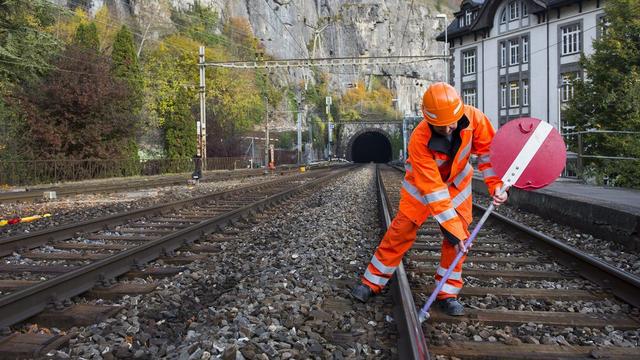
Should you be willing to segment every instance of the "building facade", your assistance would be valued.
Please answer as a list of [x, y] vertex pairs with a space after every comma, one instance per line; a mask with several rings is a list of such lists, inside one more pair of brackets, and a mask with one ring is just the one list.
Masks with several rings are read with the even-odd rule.
[[[487, 114], [496, 128], [515, 118], [529, 116], [545, 120], [557, 128], [562, 127], [561, 108], [573, 95], [572, 79], [584, 77], [579, 62], [581, 54], [589, 55], [593, 52], [592, 43], [605, 30], [603, 0], [464, 0], [454, 19], [447, 28], [447, 37], [452, 58], [450, 62], [450, 82], [461, 94], [465, 103], [475, 106]], [[443, 32], [437, 39], [444, 42], [445, 36]]]

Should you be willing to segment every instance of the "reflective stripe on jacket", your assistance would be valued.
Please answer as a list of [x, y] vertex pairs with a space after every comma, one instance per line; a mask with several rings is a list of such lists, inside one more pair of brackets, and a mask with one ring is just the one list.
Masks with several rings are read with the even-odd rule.
[[461, 141], [459, 148], [452, 159], [446, 154], [430, 149], [428, 145], [432, 135], [430, 127], [426, 121], [422, 121], [413, 132], [409, 141], [408, 152], [409, 156], [405, 167], [406, 173], [401, 192], [400, 210], [412, 221], [418, 225], [422, 224], [429, 216], [433, 216], [443, 228], [459, 239], [466, 239], [469, 234], [466, 226], [471, 223], [472, 217], [471, 186], [473, 169], [469, 162], [470, 154], [479, 155], [479, 169], [483, 174], [491, 195], [501, 183], [491, 167], [489, 148], [495, 132], [488, 118], [479, 110], [471, 106], [465, 105], [465, 115], [469, 124], [459, 132]]

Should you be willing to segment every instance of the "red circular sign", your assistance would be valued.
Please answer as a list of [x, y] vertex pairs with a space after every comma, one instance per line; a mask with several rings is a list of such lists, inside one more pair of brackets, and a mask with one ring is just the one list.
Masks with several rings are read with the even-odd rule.
[[[523, 172], [513, 186], [526, 190], [538, 189], [549, 185], [559, 177], [566, 164], [566, 148], [562, 137], [554, 127], [548, 134]], [[542, 121], [535, 118], [519, 118], [508, 122], [498, 130], [491, 144], [491, 164], [498, 177], [502, 178], [521, 151], [531, 136]]]

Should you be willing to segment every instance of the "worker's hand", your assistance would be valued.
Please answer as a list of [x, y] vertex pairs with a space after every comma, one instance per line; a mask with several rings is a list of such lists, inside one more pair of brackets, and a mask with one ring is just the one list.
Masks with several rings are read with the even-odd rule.
[[505, 191], [499, 194], [497, 192], [494, 196], [493, 194], [493, 205], [496, 206], [496, 207], [501, 205], [507, 201], [508, 197], [508, 193]]
[[465, 244], [466, 239], [462, 240], [459, 240], [459, 242], [456, 246], [455, 244], [456, 253], [460, 252], [461, 251], [465, 253], [467, 253], [472, 246], [474, 244], [470, 244], [469, 247], [466, 247]]

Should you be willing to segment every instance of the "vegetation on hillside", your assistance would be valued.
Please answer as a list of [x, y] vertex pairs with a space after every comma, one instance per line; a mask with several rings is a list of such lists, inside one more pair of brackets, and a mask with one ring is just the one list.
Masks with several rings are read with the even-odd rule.
[[[72, 8], [60, 6], [45, 0], [26, 1], [0, 0], [0, 86], [0, 160], [66, 159], [129, 159], [133, 161], [156, 156], [178, 159], [192, 158], [196, 149], [196, 120], [199, 116], [199, 93], [198, 48], [205, 45], [207, 62], [269, 58], [246, 19], [229, 18], [222, 22], [216, 12], [197, 1], [189, 9], [172, 11], [171, 18], [174, 28], [158, 39], [144, 36], [145, 31], [115, 19], [105, 5], [92, 17], [87, 9], [89, 2], [75, 1]], [[295, 94], [302, 84], [287, 85], [279, 81], [280, 73], [263, 70], [237, 70], [210, 67], [206, 69], [208, 156], [236, 156], [244, 153], [243, 136], [263, 123], [265, 114], [284, 107], [294, 112], [299, 105]], [[391, 91], [373, 76], [367, 90], [363, 81], [343, 95], [331, 91], [325, 74], [315, 71], [315, 80], [302, 95], [311, 110], [308, 120], [313, 138], [309, 139], [318, 150], [325, 147], [327, 136], [327, 119], [337, 122], [395, 117]], [[139, 146], [141, 134], [158, 133], [162, 142], [159, 155]], [[296, 133], [285, 133], [279, 143], [285, 147], [295, 147]], [[333, 101], [329, 114], [325, 114], [325, 99], [332, 95]], [[341, 131], [336, 127], [334, 142]]]

